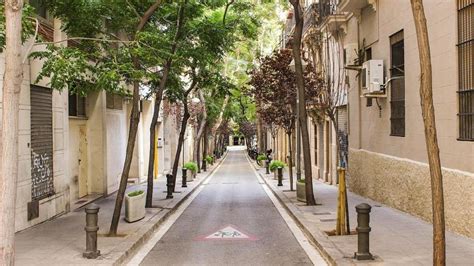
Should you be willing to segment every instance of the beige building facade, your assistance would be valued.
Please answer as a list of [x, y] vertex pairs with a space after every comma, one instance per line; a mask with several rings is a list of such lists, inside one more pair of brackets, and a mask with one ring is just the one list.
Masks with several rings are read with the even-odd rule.
[[[432, 219], [430, 177], [421, 111], [419, 91], [420, 68], [416, 34], [409, 0], [392, 1], [376, 0], [322, 0], [318, 1], [307, 1], [305, 9], [304, 46], [305, 55], [323, 72], [330, 65], [331, 71], [326, 71], [333, 81], [342, 76], [339, 88], [344, 91], [345, 97], [337, 106], [337, 129], [327, 116], [308, 119], [313, 177], [334, 185], [338, 183], [336, 167], [344, 164], [347, 169], [348, 187], [353, 192], [429, 221]], [[474, 64], [472, 57], [474, 52], [473, 5], [461, 0], [432, 0], [424, 2], [429, 33], [433, 74], [433, 94], [441, 161], [443, 169], [446, 223], [449, 230], [474, 238], [474, 153]], [[271, 135], [267, 130], [266, 140], [267, 148], [277, 147], [276, 158], [287, 162], [288, 144], [286, 136], [279, 131], [274, 144]], [[294, 20], [291, 10], [283, 32], [282, 43], [291, 35]], [[337, 142], [347, 152], [347, 162], [342, 162], [337, 154]], [[322, 39], [323, 47], [315, 47], [309, 40], [312, 34]], [[366, 69], [371, 62], [370, 78]], [[342, 135], [348, 136], [344, 141]]]
[[[352, 191], [427, 220], [431, 221], [431, 200], [430, 179], [419, 93], [419, 59], [415, 28], [411, 11], [410, 1], [359, 1], [347, 0], [338, 2], [337, 14], [342, 14], [347, 18], [339, 27], [347, 58], [357, 58], [359, 62], [346, 60], [346, 68], [353, 69], [348, 72], [349, 100], [349, 187]], [[473, 6], [462, 6], [466, 1], [431, 0], [424, 3], [429, 33], [433, 74], [433, 93], [440, 154], [444, 177], [445, 207], [446, 221], [448, 229], [470, 237], [474, 237], [474, 125], [473, 65], [472, 56], [474, 49], [472, 24], [473, 20]], [[385, 91], [373, 94], [362, 88], [363, 70], [357, 70], [357, 65], [370, 59], [382, 60]], [[470, 86], [470, 92], [466, 91], [465, 86]]]

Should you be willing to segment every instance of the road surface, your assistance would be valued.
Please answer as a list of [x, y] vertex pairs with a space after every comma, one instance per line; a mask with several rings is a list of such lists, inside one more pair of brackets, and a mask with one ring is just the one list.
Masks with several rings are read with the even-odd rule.
[[203, 184], [197, 192], [197, 196], [190, 198], [191, 203], [184, 209], [177, 219], [170, 217], [169, 226], [165, 228], [147, 244], [149, 248], [142, 248], [132, 260], [130, 264], [151, 265], [308, 265], [325, 263], [313, 247], [308, 244], [301, 231], [295, 233], [296, 226], [289, 217], [285, 218], [283, 207], [278, 209], [271, 199], [268, 191], [257, 177], [246, 156], [246, 152], [242, 149], [235, 148], [230, 150], [226, 159], [208, 181]]

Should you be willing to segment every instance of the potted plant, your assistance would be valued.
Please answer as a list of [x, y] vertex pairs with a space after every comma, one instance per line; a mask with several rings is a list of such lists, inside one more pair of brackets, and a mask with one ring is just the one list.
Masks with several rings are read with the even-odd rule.
[[146, 195], [143, 190], [137, 190], [127, 193], [125, 196], [125, 220], [130, 223], [143, 219], [145, 216], [146, 211], [145, 210], [145, 202], [146, 198], [145, 195]]
[[261, 164], [261, 162], [267, 160], [267, 156], [264, 154], [260, 154], [258, 155], [256, 160], [258, 165], [263, 166], [265, 166]]
[[286, 167], [286, 164], [281, 161], [277, 160], [272, 160], [269, 166], [269, 170], [274, 173], [274, 179], [277, 179], [277, 170], [279, 167], [284, 168]]
[[213, 157], [212, 157], [208, 155], [205, 157], [205, 160], [208, 165], [212, 165], [213, 163]]
[[301, 180], [297, 180], [296, 184], [297, 200], [302, 202], [306, 202], [306, 196], [305, 183], [305, 179], [299, 179]]
[[196, 163], [194, 162], [186, 162], [183, 167], [187, 169], [187, 181], [192, 181], [195, 177], [196, 174], [198, 170], [198, 167]]

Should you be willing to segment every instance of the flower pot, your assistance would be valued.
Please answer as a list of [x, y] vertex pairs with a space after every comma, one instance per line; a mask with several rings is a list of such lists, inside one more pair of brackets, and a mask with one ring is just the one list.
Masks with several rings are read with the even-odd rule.
[[297, 200], [302, 202], [306, 202], [306, 196], [305, 183], [303, 182], [297, 181], [296, 184]]
[[125, 220], [130, 223], [143, 219], [145, 216], [146, 211], [145, 208], [146, 197], [146, 193], [143, 193], [139, 195], [133, 196], [129, 196], [128, 193], [125, 196]]
[[195, 178], [196, 174], [192, 171], [191, 170], [187, 170], [187, 182], [192, 182]]

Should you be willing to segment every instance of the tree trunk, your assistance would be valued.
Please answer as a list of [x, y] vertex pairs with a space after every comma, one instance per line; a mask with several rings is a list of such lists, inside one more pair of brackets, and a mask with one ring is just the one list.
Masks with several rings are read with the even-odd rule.
[[[133, 155], [140, 116], [139, 111], [139, 102], [140, 98], [139, 91], [139, 81], [134, 81], [133, 86], [132, 111], [130, 117], [130, 124], [129, 133], [126, 151], [126, 156], [123, 167], [119, 188], [117, 195], [115, 206], [109, 233], [110, 236], [116, 236], [117, 232], [121, 209], [127, 184], [131, 164]], [[141, 32], [151, 17], [159, 7], [161, 4], [161, 0], [156, 0], [154, 4], [150, 6], [141, 18], [137, 27], [135, 34]], [[140, 67], [138, 59], [134, 57], [132, 59], [135, 69]]]
[[202, 159], [203, 165], [206, 164], [206, 168], [203, 167], [206, 172], [208, 166], [207, 163], [203, 162], [206, 160], [208, 149], [208, 140], [207, 129], [207, 125], [204, 130], [204, 133], [202, 137], [203, 141], [203, 146]]
[[177, 22], [177, 31], [176, 31], [170, 53], [171, 56], [168, 58], [164, 67], [163, 75], [160, 81], [159, 87], [156, 93], [155, 98], [155, 102], [152, 120], [150, 126], [150, 135], [149, 156], [149, 160], [147, 178], [147, 184], [146, 205], [147, 209], [152, 207], [153, 192], [154, 176], [155, 159], [156, 136], [156, 129], [163, 93], [167, 83], [172, 63], [172, 56], [176, 53], [178, 41], [180, 37], [183, 22], [184, 18], [184, 13], [185, 5], [187, 1], [186, 0], [179, 10], [179, 16]]
[[198, 168], [198, 173], [201, 173], [201, 166], [200, 159], [201, 155], [200, 157], [201, 147], [201, 139], [200, 137], [197, 141], [197, 157], [195, 163], [197, 164]]
[[126, 151], [126, 155], [123, 167], [119, 188], [117, 194], [115, 206], [111, 224], [109, 232], [109, 236], [116, 236], [118, 227], [121, 210], [126, 189], [134, 150], [136, 137], [137, 132], [140, 118], [139, 109], [139, 82], [135, 81], [133, 84], [133, 92], [132, 105], [133, 103], [130, 119], [130, 126], [127, 145]]
[[299, 117], [303, 155], [306, 193], [306, 197], [307, 205], [314, 205], [316, 204], [313, 192], [311, 160], [310, 146], [307, 119], [307, 114], [305, 106], [305, 94], [303, 72], [301, 53], [301, 42], [304, 18], [302, 9], [298, 0], [292, 0], [291, 2], [294, 8], [295, 18], [295, 22], [296, 20], [293, 42], [293, 54], [295, 65], [296, 79], [298, 91], [297, 89]]
[[199, 91], [200, 102], [204, 104], [204, 109], [202, 113], [201, 121], [196, 135], [194, 141], [193, 157], [193, 161], [198, 162], [198, 154], [199, 150], [198, 148], [200, 140], [203, 134], [206, 127], [207, 121], [207, 111], [205, 105], [205, 99], [203, 94], [202, 91]]
[[174, 193], [176, 184], [176, 178], [179, 162], [180, 156], [182, 149], [184, 141], [184, 137], [186, 130], [188, 120], [190, 116], [189, 112], [186, 106], [188, 105], [184, 104], [184, 109], [185, 109], [182, 121], [179, 135], [177, 148], [173, 165], [172, 173], [174, 182], [173, 191]]
[[291, 129], [287, 134], [288, 138], [289, 148], [289, 175], [290, 187], [290, 191], [293, 191], [293, 157], [292, 140], [292, 136]]
[[5, 69], [3, 82], [2, 113], [1, 138], [0, 147], [1, 151], [0, 166], [0, 255], [0, 265], [14, 265], [14, 245], [15, 223], [15, 208], [17, 187], [18, 165], [18, 140], [19, 106], [21, 86], [23, 77], [22, 60], [21, 56], [22, 50], [21, 34], [22, 30], [22, 26], [21, 22], [22, 14], [23, 1], [19, 0], [7, 0], [5, 3], [5, 35], [6, 39], [5, 60]]
[[431, 179], [432, 201], [433, 223], [433, 265], [446, 265], [445, 242], [445, 224], [444, 207], [443, 184], [442, 172], [438, 146], [432, 90], [432, 73], [430, 49], [428, 33], [422, 0], [411, 0], [413, 14], [417, 36], [420, 62], [420, 96], [423, 120], [424, 122], [425, 136]]
[[178, 139], [178, 143], [174, 161], [173, 163], [172, 174], [174, 182], [173, 181], [174, 184], [172, 190], [174, 193], [176, 184], [178, 167], [179, 163], [179, 159], [182, 149], [184, 142], [184, 136], [186, 131], [187, 125], [187, 123], [190, 117], [189, 109], [188, 108], [187, 101], [188, 96], [191, 92], [197, 85], [197, 81], [193, 81], [193, 83], [190, 88], [184, 93], [183, 102], [184, 113], [182, 118], [180, 131]]

